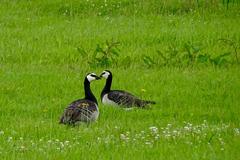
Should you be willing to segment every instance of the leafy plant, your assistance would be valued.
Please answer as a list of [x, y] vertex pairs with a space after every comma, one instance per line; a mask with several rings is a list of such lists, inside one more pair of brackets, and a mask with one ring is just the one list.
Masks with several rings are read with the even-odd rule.
[[159, 50], [157, 50], [157, 52], [160, 57], [162, 61], [162, 65], [166, 66], [167, 65], [177, 65], [175, 64], [179, 63], [179, 57], [178, 59], [179, 53], [178, 55], [179, 51], [175, 46], [169, 46], [167, 52], [166, 50], [164, 55], [163, 52]]
[[[194, 45], [193, 44], [188, 42], [184, 44], [183, 48], [183, 52], [182, 52], [175, 47], [169, 47], [167, 51], [163, 52], [159, 50], [157, 50], [158, 55], [161, 60], [162, 63], [159, 65], [168, 66], [185, 66], [183, 65], [191, 66], [198, 63], [211, 64], [218, 66], [224, 65], [231, 62], [229, 59], [231, 58], [232, 52], [228, 51], [223, 53], [216, 56], [212, 56], [212, 55], [206, 53], [202, 54], [201, 51], [201, 47]], [[238, 62], [238, 55], [237, 51], [238, 47], [233, 41], [224, 39], [220, 40], [223, 41], [228, 44], [234, 48], [235, 57], [237, 62]], [[151, 58], [145, 56], [144, 58], [143, 58], [145, 62], [149, 67], [152, 66], [151, 61], [152, 60], [154, 63], [153, 59], [150, 59]]]
[[194, 45], [188, 42], [189, 43], [185, 43], [184, 46], [184, 50], [185, 50], [187, 54], [186, 53], [185, 57], [187, 60], [188, 65], [193, 65], [193, 64], [196, 60], [200, 50], [200, 47]]
[[229, 39], [220, 39], [218, 40], [224, 42], [224, 43], [229, 45], [233, 47], [236, 61], [238, 62], [236, 63], [239, 63], [238, 54], [237, 49], [238, 51], [238, 45], [236, 44], [237, 43]]
[[210, 62], [215, 65], [219, 65], [219, 66], [227, 63], [226, 57], [227, 57], [232, 54], [229, 52], [228, 52], [223, 54], [216, 56], [218, 57], [212, 58], [210, 58]]
[[106, 40], [105, 44], [97, 44], [97, 45], [92, 57], [92, 60], [87, 63], [89, 63], [91, 67], [109, 67], [110, 65], [117, 64], [117, 58], [119, 57], [120, 49], [118, 47], [120, 43], [119, 42], [115, 42], [112, 40], [111, 42], [107, 41]]
[[196, 60], [198, 64], [199, 63], [208, 63], [210, 60], [210, 55], [206, 54], [201, 54], [199, 55], [198, 55]]

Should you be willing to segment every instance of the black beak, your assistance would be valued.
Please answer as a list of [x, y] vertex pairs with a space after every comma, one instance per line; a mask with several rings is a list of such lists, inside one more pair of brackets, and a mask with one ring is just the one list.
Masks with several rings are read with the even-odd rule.
[[101, 78], [101, 77], [96, 76], [96, 80], [102, 79]]
[[104, 73], [101, 73], [100, 77], [101, 79]]

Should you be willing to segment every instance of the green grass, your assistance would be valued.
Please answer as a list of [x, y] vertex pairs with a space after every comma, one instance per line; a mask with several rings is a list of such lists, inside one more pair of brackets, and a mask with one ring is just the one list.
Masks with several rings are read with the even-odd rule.
[[[175, 0], [159, 2], [155, 0], [145, 1], [107, 1], [107, 7], [103, 1], [66, 1], [62, 0], [54, 1], [0, 1], [0, 8], [0, 155], [1, 159], [235, 159], [239, 159], [240, 137], [240, 91], [240, 76], [239, 63], [234, 55], [239, 53], [240, 36], [239, 27], [239, 2], [231, 0], [228, 6], [222, 1], [194, 1], [179, 1]], [[108, 67], [113, 73], [113, 88], [127, 90], [142, 98], [155, 100], [157, 104], [148, 109], [138, 109], [126, 110], [102, 105], [99, 96], [105, 80], [96, 81], [91, 84], [92, 89], [99, 101], [100, 115], [98, 121], [88, 126], [84, 124], [74, 127], [59, 125], [58, 121], [65, 107], [74, 100], [83, 97], [83, 79], [86, 73], [93, 71], [98, 74], [107, 67], [95, 67], [89, 65], [97, 45], [112, 39], [120, 42], [120, 54], [115, 62]], [[190, 50], [198, 48], [197, 54], [201, 55], [208, 54], [213, 58], [226, 53], [230, 53], [223, 65], [213, 64], [209, 62], [203, 63], [194, 62], [190, 65], [180, 59], [187, 54], [187, 45], [193, 46]], [[157, 51], [161, 51], [165, 55], [177, 54], [172, 61], [163, 66], [163, 62]], [[148, 56], [154, 60], [154, 64], [148, 64], [143, 60], [144, 56]], [[218, 40], [227, 39], [233, 42], [236, 47], [230, 45]], [[78, 52], [77, 47], [85, 50], [87, 55], [83, 56]]]

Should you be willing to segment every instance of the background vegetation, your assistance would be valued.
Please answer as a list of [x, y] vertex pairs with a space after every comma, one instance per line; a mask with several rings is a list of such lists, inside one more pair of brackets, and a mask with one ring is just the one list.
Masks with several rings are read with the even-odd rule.
[[[10, 0], [1, 0], [0, 5], [0, 152], [1, 159], [162, 159], [238, 159], [240, 144], [240, 103], [239, 99], [240, 95], [239, 47], [240, 43], [240, 2], [236, 0], [170, 0], [166, 1], [150, 0], [86, 0], [82, 1], [72, 0], [38, 1]], [[87, 72], [93, 71], [99, 74], [103, 69], [111, 69], [114, 75], [113, 88], [127, 90], [142, 98], [154, 100], [158, 103], [149, 109], [141, 110], [137, 109], [127, 110], [102, 105], [99, 98], [104, 81], [93, 82], [92, 89], [99, 100], [100, 114], [99, 121], [88, 126], [82, 125], [75, 128], [59, 125], [58, 120], [63, 110], [70, 102], [83, 96], [83, 78]]]

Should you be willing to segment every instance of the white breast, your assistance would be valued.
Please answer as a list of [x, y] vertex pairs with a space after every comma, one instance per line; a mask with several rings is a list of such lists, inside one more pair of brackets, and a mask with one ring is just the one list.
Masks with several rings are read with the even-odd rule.
[[118, 104], [113, 101], [109, 99], [108, 98], [108, 94], [105, 94], [102, 99], [102, 103], [106, 105], [116, 105]]

